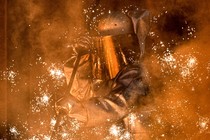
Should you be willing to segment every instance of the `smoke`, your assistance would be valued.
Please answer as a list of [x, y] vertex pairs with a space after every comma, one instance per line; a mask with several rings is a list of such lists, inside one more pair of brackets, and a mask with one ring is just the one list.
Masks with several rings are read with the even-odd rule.
[[[49, 133], [49, 119], [54, 115], [50, 111], [54, 108], [48, 109], [46, 105], [41, 103], [43, 97], [49, 97], [49, 105], [53, 105], [51, 97], [55, 94], [62, 93], [63, 90], [58, 91], [58, 88], [55, 82], [47, 76], [46, 69], [53, 64], [59, 64], [55, 66], [59, 66], [62, 67], [63, 62], [68, 58], [70, 53], [73, 53], [69, 50], [68, 46], [72, 41], [75, 38], [84, 30], [84, 23], [83, 6], [82, 1], [62, 1], [57, 0], [33, 1], [19, 0], [21, 1], [7, 1], [7, 55], [8, 53], [7, 62], [7, 71], [3, 72], [3, 78], [0, 78], [8, 81], [7, 94], [7, 117], [8, 137], [12, 139], [22, 139], [29, 136], [38, 134], [42, 132], [45, 133]], [[48, 123], [45, 127], [40, 127], [40, 123]], [[44, 113], [34, 113], [35, 111], [44, 112]]]
[[[209, 138], [210, 113], [209, 94], [210, 78], [209, 80], [210, 68], [210, 42], [209, 38], [210, 6], [207, 0], [188, 0], [184, 1], [180, 0], [155, 1], [149, 0], [144, 1], [138, 0], [134, 1], [122, 0], [102, 0], [98, 3], [108, 9], [120, 9], [134, 5], [146, 8], [151, 12], [151, 31], [146, 45], [147, 47], [144, 63], [148, 70], [150, 76], [151, 86], [151, 93], [149, 101], [146, 108], [149, 113], [149, 119], [145, 122], [147, 130], [151, 133], [151, 138], [170, 139], [205, 139]], [[39, 119], [35, 122], [36, 118], [48, 117], [49, 114], [36, 115], [28, 111], [30, 102], [39, 92], [55, 85], [55, 83], [46, 83], [39, 88], [41, 79], [45, 83], [44, 74], [46, 73], [45, 68], [52, 63], [63, 63], [69, 56], [72, 52], [69, 50], [69, 46], [73, 40], [83, 32], [87, 26], [85, 19], [84, 10], [87, 10], [94, 1], [67, 0], [63, 1], [55, 0], [29, 0], [20, 0], [18, 1], [8, 1], [8, 60], [9, 72], [15, 72], [16, 75], [13, 83], [9, 78], [8, 93], [8, 112], [9, 123], [21, 121], [29, 119], [30, 120], [28, 125], [34, 128], [31, 133], [40, 129]], [[21, 125], [23, 129], [27, 126]], [[12, 131], [17, 127], [13, 126]], [[45, 114], [47, 110], [42, 110]], [[28, 117], [26, 113], [31, 113]], [[38, 131], [36, 133], [40, 133], [43, 131]], [[46, 131], [44, 127], [42, 130]]]
[[84, 18], [82, 12], [82, 5], [81, 1], [60, 1], [56, 0], [52, 2], [47, 0], [43, 2], [36, 2], [38, 1], [31, 2], [30, 14], [29, 17], [30, 21], [29, 22], [31, 31], [30, 40], [31, 38], [31, 43], [33, 48], [40, 49], [49, 61], [54, 61], [58, 60], [57, 61], [65, 59], [68, 57], [69, 49], [68, 51], [68, 46], [75, 37], [78, 36], [79, 32], [83, 31]]
[[208, 102], [209, 96], [209, 87], [210, 83], [209, 76], [209, 63], [210, 59], [209, 36], [209, 6], [205, 0], [199, 1], [193, 0], [195, 1], [178, 1], [156, 2], [149, 2], [149, 8], [152, 13], [153, 22], [151, 26], [152, 35], [149, 36], [149, 45], [147, 49], [148, 53], [144, 63], [148, 69], [150, 76], [152, 94], [154, 98], [154, 102], [150, 104], [151, 114], [151, 125], [149, 129], [153, 138], [168, 139], [174, 138], [175, 139], [204, 139], [209, 138], [209, 121], [210, 111]]

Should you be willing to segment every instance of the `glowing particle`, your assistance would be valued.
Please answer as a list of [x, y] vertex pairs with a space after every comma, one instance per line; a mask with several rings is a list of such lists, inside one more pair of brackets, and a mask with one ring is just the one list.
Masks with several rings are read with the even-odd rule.
[[75, 131], [79, 130], [81, 126], [80, 125], [79, 121], [75, 119], [74, 118], [71, 122], [71, 126], [73, 130], [74, 131]]
[[132, 113], [128, 115], [129, 122], [131, 125], [135, 125], [135, 122], [137, 118], [136, 114]]
[[189, 69], [190, 68], [184, 67], [182, 68], [181, 69], [181, 73], [180, 73], [183, 78], [189, 76], [191, 73]]
[[160, 124], [161, 123], [161, 119], [159, 118], [157, 118], [157, 122]]
[[187, 62], [187, 66], [190, 68], [195, 67], [193, 66], [197, 65], [197, 59], [194, 57], [190, 57]]
[[164, 43], [162, 42], [164, 41], [160, 41], [160, 43], [161, 47], [165, 47]]
[[115, 125], [112, 125], [109, 130], [110, 134], [114, 136], [119, 136], [120, 134], [120, 128]]
[[63, 134], [62, 132], [62, 138], [67, 138], [68, 137], [68, 133], [64, 132]]
[[11, 82], [11, 83], [15, 83], [15, 79], [18, 74], [17, 72], [10, 70], [8, 71], [3, 72], [4, 78]]
[[131, 135], [127, 130], [120, 138], [120, 140], [130, 140], [131, 139]]
[[201, 128], [205, 128], [207, 126], [207, 122], [201, 122], [200, 125]]
[[175, 60], [175, 59], [170, 53], [169, 55], [164, 57], [164, 61], [170, 63], [170, 62], [174, 62]]
[[44, 122], [42, 121], [39, 123], [42, 125], [44, 125]]
[[41, 101], [45, 104], [49, 104], [48, 100], [49, 102], [49, 97], [47, 95], [43, 95], [43, 97], [41, 97]]
[[46, 140], [50, 140], [51, 137], [47, 135], [45, 135], [43, 139]]
[[48, 70], [50, 75], [53, 79], [57, 79], [58, 80], [64, 77], [64, 74], [62, 70], [58, 68], [53, 65], [51, 67], [50, 66]]
[[56, 122], [56, 119], [54, 118], [52, 118], [50, 122], [51, 127], [52, 126], [55, 126]]
[[12, 134], [15, 135], [19, 135], [19, 133], [16, 127], [14, 127], [16, 126], [12, 127], [9, 129]]
[[155, 32], [149, 32], [149, 35], [153, 37], [154, 35], [155, 37]]
[[200, 117], [198, 123], [197, 121], [197, 125], [200, 129], [200, 133], [202, 133], [204, 131], [208, 129], [209, 119], [210, 118], [204, 117]]
[[207, 67], [208, 72], [210, 72], [210, 62], [208, 62]]

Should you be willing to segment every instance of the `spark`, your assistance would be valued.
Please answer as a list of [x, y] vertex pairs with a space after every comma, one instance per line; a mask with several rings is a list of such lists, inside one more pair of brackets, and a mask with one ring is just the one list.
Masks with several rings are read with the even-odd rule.
[[183, 78], [189, 77], [190, 76], [194, 74], [194, 69], [195, 71], [196, 67], [198, 64], [196, 57], [195, 57], [191, 55], [188, 55], [184, 57], [187, 57], [187, 60], [181, 65], [180, 66], [180, 73]]
[[50, 99], [52, 95], [47, 91], [42, 91], [40, 90], [39, 96], [35, 96], [34, 99], [32, 99], [30, 104], [32, 105], [32, 112], [40, 112], [43, 106], [44, 107], [46, 108], [44, 109], [48, 109], [45, 107], [49, 106], [50, 102]]
[[51, 77], [53, 81], [54, 85], [55, 88], [59, 88], [59, 87], [64, 85], [65, 83], [65, 75], [63, 69], [63, 65], [59, 64], [53, 64], [55, 63], [51, 64], [52, 65], [48, 67], [47, 72], [48, 70], [48, 74], [47, 76]]
[[59, 80], [64, 77], [64, 72], [60, 69], [58, 68], [53, 64], [48, 68], [49, 74], [53, 79]]
[[207, 126], [207, 122], [201, 122], [200, 125], [201, 128], [205, 128]]
[[172, 67], [174, 64], [176, 60], [173, 56], [172, 54], [169, 54], [163, 57], [163, 61], [165, 61], [168, 65]]
[[74, 118], [71, 122], [71, 124], [73, 131], [75, 131], [79, 130], [81, 126], [80, 125], [79, 121], [75, 119]]
[[45, 135], [44, 138], [44, 140], [50, 140], [51, 137], [47, 135]]
[[119, 136], [120, 134], [120, 127], [115, 126], [117, 125], [112, 125], [109, 130], [110, 134], [114, 136]]
[[44, 92], [42, 96], [41, 97], [37, 97], [36, 100], [38, 105], [47, 106], [49, 105], [49, 99], [50, 99], [49, 95], [46, 94], [49, 94]]
[[8, 71], [8, 80], [13, 80], [15, 78], [16, 74], [14, 71]]
[[210, 60], [207, 65], [207, 69], [209, 73], [210, 71]]
[[187, 61], [187, 65], [189, 68], [193, 68], [196, 64], [197, 66], [197, 59], [194, 57], [190, 57]]
[[61, 70], [57, 69], [50, 69], [50, 74], [53, 78], [58, 79], [59, 79], [63, 77], [63, 72], [62, 74]]
[[3, 76], [4, 80], [6, 80], [10, 81], [11, 84], [15, 84], [15, 78], [16, 78], [18, 74], [19, 73], [12, 70], [6, 70], [8, 71], [3, 71]]
[[181, 67], [181, 72], [180, 73], [183, 78], [189, 76], [191, 73], [189, 68], [185, 67], [183, 67], [182, 69]]
[[131, 139], [131, 135], [127, 130], [120, 138], [120, 140], [130, 140]]
[[40, 140], [41, 139], [46, 140], [50, 140], [51, 136], [50, 135], [38, 134], [39, 135], [35, 135], [28, 139], [31, 140]]
[[160, 45], [161, 47], [165, 47], [164, 43], [162, 42], [164, 41], [160, 41]]
[[129, 122], [131, 125], [135, 125], [135, 122], [137, 118], [136, 114], [132, 113], [128, 115], [129, 121]]
[[49, 104], [49, 96], [45, 95], [44, 94], [42, 98], [41, 96], [41, 102], [44, 104]]
[[176, 74], [176, 72], [181, 76], [181, 80], [178, 82], [184, 81], [185, 83], [187, 78], [189, 80], [186, 82], [192, 82], [192, 80], [195, 80], [198, 76], [199, 75], [195, 75], [195, 71], [197, 67], [198, 63], [198, 61], [196, 57], [192, 54], [191, 53], [186, 55], [182, 55], [177, 53], [173, 53], [167, 48], [162, 57], [159, 55], [157, 55], [158, 61], [159, 59], [158, 63], [161, 65], [161, 69], [162, 73], [170, 75], [175, 74]]
[[153, 37], [154, 35], [155, 37], [155, 32], [151, 32], [153, 31], [149, 32], [149, 36]]
[[68, 137], [68, 133], [64, 132], [63, 134], [62, 132], [62, 138], [67, 138]]
[[198, 122], [197, 125], [200, 129], [200, 131], [201, 133], [206, 130], [208, 129], [209, 118], [205, 117], [200, 117]]
[[52, 118], [50, 122], [51, 127], [52, 126], [55, 126], [56, 122], [56, 119], [54, 118]]
[[161, 123], [161, 119], [159, 118], [157, 118], [157, 121], [160, 125]]
[[11, 133], [15, 135], [19, 135], [19, 133], [16, 127], [14, 126], [9, 129]]
[[165, 63], [162, 63], [162, 66], [168, 66], [173, 69], [177, 68], [177, 61], [174, 56], [170, 51], [168, 48], [164, 54], [163, 58], [160, 58], [161, 61]]

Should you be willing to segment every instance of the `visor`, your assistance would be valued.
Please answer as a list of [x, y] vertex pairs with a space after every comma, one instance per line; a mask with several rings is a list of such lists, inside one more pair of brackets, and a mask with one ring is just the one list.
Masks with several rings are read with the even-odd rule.
[[109, 79], [113, 79], [122, 68], [129, 64], [135, 63], [139, 60], [140, 54], [140, 48], [138, 43], [138, 39], [135, 34], [126, 34], [122, 35], [111, 36], [95, 37], [94, 40], [94, 45], [92, 57], [93, 65], [93, 77], [96, 79], [104, 80], [108, 78]]

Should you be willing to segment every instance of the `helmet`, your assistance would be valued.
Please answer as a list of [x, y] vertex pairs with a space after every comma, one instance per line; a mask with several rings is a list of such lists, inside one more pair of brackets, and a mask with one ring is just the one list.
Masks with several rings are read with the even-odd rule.
[[127, 15], [120, 12], [112, 12], [106, 15], [103, 15], [99, 20], [97, 28], [99, 35], [104, 36], [112, 36], [126, 34], [130, 33], [130, 34], [134, 33], [133, 22], [132, 24], [131, 18]]
[[98, 18], [98, 23], [96, 26], [97, 33], [93, 39], [94, 41], [94, 45], [93, 66], [93, 76], [97, 79], [109, 79], [113, 79], [121, 69], [127, 65], [135, 63], [139, 61], [140, 53], [140, 49], [137, 36], [136, 36], [131, 18], [126, 14], [121, 12], [112, 12], [102, 16], [99, 20]]

